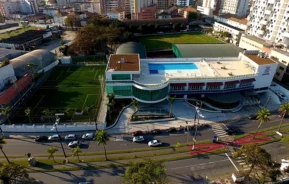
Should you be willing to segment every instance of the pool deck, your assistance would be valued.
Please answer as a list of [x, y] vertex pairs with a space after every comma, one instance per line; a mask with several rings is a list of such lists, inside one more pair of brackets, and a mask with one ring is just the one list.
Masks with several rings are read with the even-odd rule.
[[197, 61], [195, 60], [189, 61], [191, 60], [186, 60], [182, 63], [194, 63], [198, 69], [174, 70], [158, 70], [158, 74], [151, 74], [150, 72], [149, 63], [172, 63], [170, 59], [157, 59], [154, 61], [141, 60], [140, 65], [140, 75], [135, 75], [134, 80], [140, 83], [145, 84], [160, 84], [165, 82], [171, 79], [181, 78], [185, 78], [189, 80], [199, 80], [205, 78], [215, 80], [219, 79], [229, 78], [233, 76], [237, 76], [250, 75], [255, 74], [255, 70], [249, 66], [242, 62], [238, 60], [233, 60], [223, 61], [219, 62], [215, 60], [213, 61], [204, 61], [201, 59]]

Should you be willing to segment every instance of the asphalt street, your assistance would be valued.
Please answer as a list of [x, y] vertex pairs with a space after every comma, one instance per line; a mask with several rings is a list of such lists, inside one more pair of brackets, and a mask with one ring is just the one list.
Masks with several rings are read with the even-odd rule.
[[[15, 138], [6, 138], [7, 144], [4, 145], [5, 152], [9, 155], [23, 155], [28, 153], [32, 153], [33, 155], [42, 154], [47, 154], [46, 150], [48, 147], [53, 146], [60, 148], [59, 142], [55, 142], [37, 143], [31, 138], [24, 138], [19, 139]], [[141, 143], [133, 143], [132, 140], [133, 137], [130, 135], [113, 135], [110, 139], [107, 144], [107, 151], [122, 150], [135, 149], [148, 147], [147, 142]], [[193, 132], [190, 132], [189, 136], [187, 136], [187, 132], [182, 132], [173, 134], [164, 133], [158, 136], [146, 135], [145, 137], [147, 141], [154, 139], [159, 140], [164, 143], [163, 146], [167, 146], [176, 144], [177, 142], [186, 143], [187, 141], [191, 142], [193, 137]], [[231, 123], [235, 126], [243, 133], [251, 132], [255, 131], [259, 123], [255, 120], [247, 120]], [[199, 131], [197, 137], [197, 141], [213, 139], [214, 133], [211, 128], [207, 130]], [[92, 141], [88, 141], [86, 146], [83, 150], [83, 152], [88, 152], [103, 151], [102, 146], [97, 146], [96, 142]], [[261, 126], [261, 129], [276, 125], [278, 125], [280, 118], [277, 116], [271, 116], [271, 122], [265, 123]], [[65, 145], [65, 149], [69, 152], [71, 152], [67, 145]], [[230, 126], [230, 123], [221, 126], [225, 127], [226, 126]], [[64, 141], [65, 144], [68, 144], [69, 141]], [[287, 121], [285, 119], [284, 123]]]
[[[167, 174], [173, 183], [198, 183], [206, 180], [207, 179], [215, 178], [227, 174], [231, 174], [236, 171], [232, 164], [224, 153], [220, 154], [212, 155], [200, 155], [194, 158], [176, 161], [167, 162], [165, 165], [167, 169]], [[100, 183], [111, 184], [116, 184], [121, 183], [121, 179], [120, 175], [124, 173], [125, 168], [113, 168], [109, 169], [103, 169], [93, 170], [62, 172], [36, 173], [31, 173], [30, 176], [38, 180], [42, 180], [44, 184], [55, 183], [68, 184], [88, 181], [92, 184]], [[276, 159], [280, 162], [280, 158], [281, 159], [287, 156], [288, 151], [282, 143], [276, 142], [278, 143], [272, 143], [262, 146], [264, 148], [272, 155], [273, 160]], [[240, 166], [233, 158], [233, 161], [237, 166], [240, 170]]]

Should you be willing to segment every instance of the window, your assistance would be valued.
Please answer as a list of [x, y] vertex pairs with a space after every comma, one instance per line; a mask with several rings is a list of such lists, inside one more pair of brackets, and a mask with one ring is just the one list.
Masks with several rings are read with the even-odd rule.
[[278, 72], [276, 72], [276, 76], [280, 76], [280, 73]]
[[279, 69], [283, 71], [284, 69], [284, 67], [280, 66]]
[[112, 80], [131, 80], [131, 78], [130, 74], [112, 74]]

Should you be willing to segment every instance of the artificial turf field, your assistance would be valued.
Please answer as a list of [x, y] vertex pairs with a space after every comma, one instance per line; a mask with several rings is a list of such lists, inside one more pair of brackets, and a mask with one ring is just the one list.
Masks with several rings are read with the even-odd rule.
[[215, 38], [203, 33], [181, 33], [179, 34], [170, 34], [164, 35], [148, 36], [138, 37], [138, 41], [142, 43], [145, 47], [147, 50], [162, 49], [170, 49], [172, 48], [172, 44], [195, 44], [208, 43], [206, 44], [213, 43], [222, 43], [222, 42]]
[[75, 115], [74, 112], [77, 111], [81, 111], [85, 106], [89, 106], [93, 105], [94, 107], [95, 115], [97, 112], [99, 103], [101, 99], [99, 78], [98, 80], [99, 75], [104, 75], [105, 66], [84, 66], [82, 67], [56, 67], [45, 81], [37, 90], [19, 110], [14, 113], [12, 121], [19, 122], [27, 122], [28, 118], [25, 116], [24, 111], [27, 107], [31, 108], [31, 119], [33, 123], [41, 122], [46, 121], [43, 118], [44, 114], [41, 112], [45, 109], [53, 110], [56, 113], [64, 113], [66, 108], [70, 108], [73, 113], [70, 117], [65, 116], [61, 117], [61, 121], [88, 121], [88, 115]]

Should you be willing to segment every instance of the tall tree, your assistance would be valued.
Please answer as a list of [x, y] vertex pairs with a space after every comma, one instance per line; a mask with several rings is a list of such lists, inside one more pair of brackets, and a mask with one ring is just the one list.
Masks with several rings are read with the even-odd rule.
[[73, 114], [73, 113], [72, 109], [68, 107], [67, 107], [64, 112], [64, 114], [69, 118], [70, 122]]
[[65, 18], [64, 22], [67, 27], [71, 27], [73, 29], [74, 27], [78, 27], [80, 26], [80, 22], [79, 18], [75, 15], [68, 15], [66, 19]]
[[170, 104], [170, 116], [172, 113], [172, 106], [175, 100], [176, 96], [172, 97], [169, 97], [168, 100]]
[[279, 111], [281, 115], [281, 119], [278, 129], [279, 132], [282, 125], [284, 117], [289, 114], [289, 103], [287, 102], [283, 104], [282, 104], [279, 109]]
[[107, 106], [107, 110], [109, 114], [109, 120], [111, 120], [112, 112], [114, 105], [115, 105], [114, 102], [111, 102], [106, 104]]
[[28, 183], [32, 183], [30, 180], [29, 176], [26, 169], [22, 166], [17, 164], [11, 163], [6, 163], [2, 165], [0, 169], [0, 179], [2, 182], [0, 183], [7, 184], [13, 184]]
[[92, 105], [90, 106], [85, 106], [82, 111], [83, 111], [83, 113], [88, 115], [89, 119], [89, 123], [91, 123], [91, 119], [93, 111], [93, 107], [95, 106]]
[[55, 162], [54, 153], [58, 151], [59, 150], [55, 147], [53, 146], [49, 148], [48, 147], [47, 152], [49, 155], [48, 159], [52, 158], [55, 164]]
[[138, 101], [134, 99], [133, 98], [132, 104], [135, 109], [136, 112], [139, 110]]
[[270, 113], [268, 109], [264, 108], [260, 110], [259, 110], [257, 114], [257, 119], [259, 123], [258, 127], [253, 137], [253, 139], [254, 139], [259, 129], [262, 124], [263, 123], [268, 122], [270, 120], [269, 115], [270, 117]]
[[3, 150], [3, 146], [4, 145], [0, 144], [0, 149], [1, 151], [8, 163], [10, 163], [10, 161], [7, 156]]
[[109, 141], [109, 137], [106, 131], [104, 130], [100, 130], [96, 132], [96, 141], [98, 145], [102, 144], [104, 149], [105, 159], [106, 160], [107, 160], [106, 147], [106, 145], [105, 147], [107, 141]]
[[165, 174], [166, 169], [163, 164], [164, 163], [154, 160], [148, 160], [150, 159], [136, 162], [131, 162], [127, 168], [123, 177], [123, 183], [126, 184], [154, 184], [165, 184], [169, 183], [166, 173]]
[[10, 115], [10, 107], [8, 106], [6, 107], [1, 109], [1, 114], [5, 116], [9, 124], [11, 124]]
[[73, 148], [73, 156], [77, 156], [78, 160], [78, 162], [80, 162], [79, 155], [79, 153], [82, 153], [82, 151], [78, 145], [77, 147]]
[[30, 118], [31, 114], [31, 109], [29, 107], [24, 110], [25, 116], [27, 116], [30, 124], [31, 124], [31, 116]]
[[55, 113], [55, 111], [47, 109], [45, 109], [41, 112], [45, 115], [48, 116], [50, 122], [51, 120], [53, 122], [54, 117]]
[[24, 68], [32, 77], [34, 83], [35, 81], [35, 76], [36, 70], [38, 66], [38, 65], [35, 64], [31, 62], [29, 62]]

